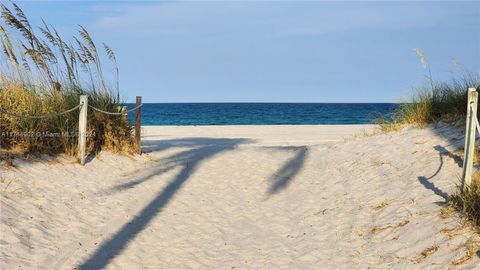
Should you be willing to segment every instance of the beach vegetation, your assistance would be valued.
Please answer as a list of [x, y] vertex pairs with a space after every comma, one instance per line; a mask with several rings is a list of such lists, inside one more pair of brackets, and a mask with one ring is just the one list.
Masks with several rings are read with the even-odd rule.
[[455, 193], [449, 196], [449, 204], [462, 213], [464, 218], [470, 222], [480, 230], [480, 171], [477, 170], [472, 176], [472, 181], [470, 185], [465, 187], [462, 192], [462, 185], [458, 185]]
[[465, 121], [467, 110], [467, 88], [480, 88], [480, 75], [468, 72], [457, 76], [446, 82], [432, 82], [433, 88], [429, 85], [419, 87], [415, 88], [409, 100], [401, 104], [399, 109], [394, 112], [391, 119], [382, 118], [377, 121], [383, 131], [395, 131], [400, 129], [407, 124], [422, 127], [432, 123], [440, 122], [453, 123], [461, 121]]
[[[12, 1], [9, 6], [0, 2], [1, 19], [0, 24], [0, 109], [13, 114], [42, 116], [51, 115], [71, 109], [78, 105], [80, 95], [89, 95], [89, 105], [111, 112], [119, 112], [122, 101], [120, 95], [117, 60], [113, 50], [107, 45], [98, 46], [88, 31], [80, 25], [76, 34], [71, 41], [64, 39], [54, 26], [47, 24], [44, 20], [40, 27], [34, 28], [21, 8]], [[23, 117], [17, 117], [0, 112], [0, 146], [5, 149], [20, 149], [25, 153], [47, 153], [52, 154], [63, 153], [74, 155], [77, 149], [78, 127], [78, 110], [68, 113], [40, 119], [34, 119]], [[87, 148], [90, 153], [104, 149], [121, 153], [132, 153], [135, 147], [133, 147], [132, 126], [125, 116], [114, 116], [96, 113], [89, 108], [87, 134]], [[105, 59], [113, 70], [114, 86], [109, 86], [103, 69], [106, 65], [100, 59]]]
[[[433, 123], [442, 122], [453, 124], [459, 123], [464, 124], [467, 112], [467, 92], [468, 88], [474, 88], [478, 90], [480, 87], [480, 75], [477, 73], [466, 71], [458, 61], [453, 60], [453, 65], [455, 69], [454, 75], [450, 81], [438, 81], [434, 80], [426, 54], [419, 48], [414, 49], [426, 73], [427, 82], [422, 86], [413, 89], [413, 93], [407, 101], [403, 103], [390, 119], [380, 119], [378, 123], [383, 132], [388, 132], [400, 129], [405, 125], [411, 125], [423, 127]], [[462, 212], [464, 217], [478, 227], [480, 226], [480, 173], [477, 171], [474, 175], [471, 185], [462, 190], [460, 184], [455, 193], [449, 197], [449, 202], [448, 209], [456, 209]], [[478, 151], [475, 158], [478, 163]]]
[[467, 88], [480, 88], [480, 74], [466, 70], [462, 66], [457, 60], [453, 60], [453, 65], [455, 70], [450, 81], [438, 81], [433, 78], [427, 56], [420, 48], [413, 49], [418, 56], [421, 64], [426, 71], [426, 83], [421, 86], [413, 88], [412, 92], [407, 100], [404, 100], [398, 110], [394, 112], [391, 118], [382, 118], [377, 122], [384, 131], [395, 131], [408, 124], [422, 127], [435, 122], [440, 122], [454, 123], [460, 121], [464, 121], [467, 113]]

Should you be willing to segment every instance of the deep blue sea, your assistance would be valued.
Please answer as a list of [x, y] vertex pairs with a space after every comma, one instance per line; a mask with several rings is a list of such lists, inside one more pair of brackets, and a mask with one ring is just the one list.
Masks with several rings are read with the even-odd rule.
[[[393, 111], [399, 107], [399, 104], [391, 103], [353, 103], [349, 104], [345, 103], [145, 103], [142, 108], [142, 125], [274, 125], [289, 124], [287, 125], [320, 124], [368, 124], [373, 122], [380, 117], [390, 117]], [[133, 104], [127, 104], [129, 109], [136, 106]], [[135, 115], [132, 113], [129, 116], [132, 121]]]

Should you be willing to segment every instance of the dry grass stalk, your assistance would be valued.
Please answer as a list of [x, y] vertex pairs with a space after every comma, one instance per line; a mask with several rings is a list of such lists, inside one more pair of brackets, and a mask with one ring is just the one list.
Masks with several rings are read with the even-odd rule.
[[435, 244], [436, 245], [434, 245], [423, 250], [420, 254], [420, 255], [413, 259], [415, 260], [412, 260], [416, 263], [419, 263], [428, 257], [433, 254], [437, 251], [438, 251], [439, 247], [439, 246]]
[[449, 218], [455, 214], [455, 208], [451, 206], [446, 206], [448, 207], [441, 208], [440, 211], [439, 216], [443, 219]]
[[372, 207], [372, 209], [377, 210], [383, 209], [384, 208], [389, 205], [391, 201], [390, 200], [389, 198], [385, 198], [383, 201], [376, 205]]
[[469, 260], [476, 255], [480, 253], [480, 243], [471, 238], [467, 240], [465, 244], [466, 251], [464, 255], [464, 256], [461, 257], [457, 259], [452, 262], [452, 265], [457, 266], [462, 264]]
[[444, 234], [449, 238], [453, 238], [454, 236], [458, 235], [458, 228], [449, 228], [445, 227], [440, 230], [440, 232]]
[[409, 220], [405, 220], [395, 225], [388, 225], [384, 227], [376, 226], [375, 226], [369, 231], [373, 234], [374, 234], [378, 233], [387, 229], [397, 229], [405, 226], [411, 222]]

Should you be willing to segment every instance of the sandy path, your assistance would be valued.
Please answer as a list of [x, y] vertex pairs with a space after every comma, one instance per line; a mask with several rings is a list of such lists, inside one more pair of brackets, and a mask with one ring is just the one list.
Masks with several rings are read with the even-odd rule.
[[[477, 255], [459, 266], [451, 263], [465, 254], [465, 241], [476, 238], [469, 230], [460, 228], [457, 217], [440, 218], [439, 211], [447, 193], [453, 190], [460, 171], [452, 150], [463, 143], [461, 136], [448, 128], [426, 129], [410, 129], [390, 134], [344, 140], [345, 136], [360, 132], [360, 127], [333, 127], [311, 126], [285, 127], [245, 126], [241, 127], [148, 127], [145, 131], [144, 149], [150, 152], [135, 160], [106, 154], [83, 167], [65, 162], [43, 162], [19, 163], [14, 169], [1, 169], [1, 243], [0, 265], [2, 269], [24, 268], [31, 269], [100, 269], [335, 269], [474, 269], [480, 260]], [[437, 246], [436, 252], [423, 259], [420, 253], [431, 246]]]

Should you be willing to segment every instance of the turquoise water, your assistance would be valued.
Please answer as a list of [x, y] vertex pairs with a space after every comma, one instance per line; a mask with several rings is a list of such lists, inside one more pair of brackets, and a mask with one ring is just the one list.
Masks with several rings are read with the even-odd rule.
[[[353, 103], [349, 104], [345, 103], [146, 103], [142, 108], [142, 125], [260, 125], [287, 124], [291, 125], [312, 124], [370, 124], [380, 117], [390, 117], [393, 111], [399, 107], [399, 104], [391, 103]], [[133, 108], [135, 104], [127, 104], [128, 108]], [[132, 112], [129, 116], [132, 121], [134, 116]]]

